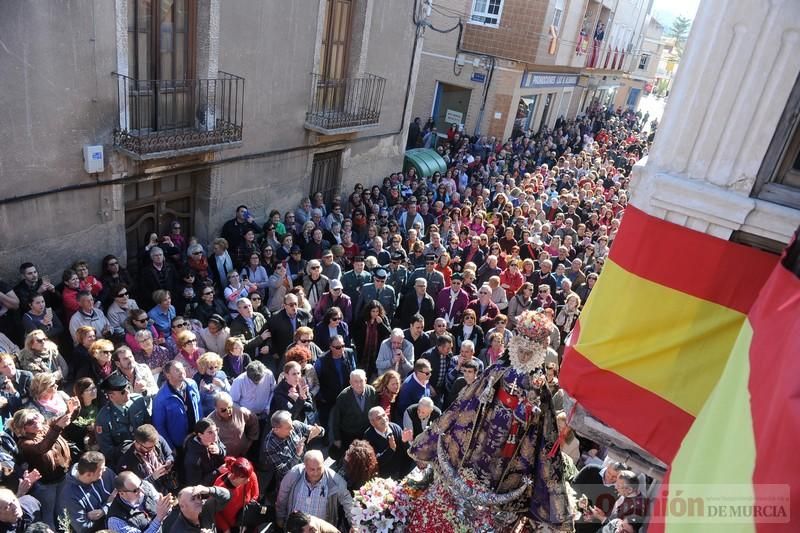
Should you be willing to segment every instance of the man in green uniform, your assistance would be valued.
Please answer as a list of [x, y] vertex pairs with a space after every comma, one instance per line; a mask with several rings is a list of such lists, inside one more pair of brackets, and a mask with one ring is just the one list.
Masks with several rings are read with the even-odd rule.
[[101, 387], [107, 394], [109, 401], [99, 412], [96, 419], [95, 431], [98, 443], [109, 464], [116, 464], [123, 444], [127, 441], [133, 440], [133, 433], [136, 428], [150, 421], [150, 415], [147, 410], [146, 400], [143, 396], [131, 393], [129, 384], [126, 378], [117, 372], [114, 372], [101, 383]]

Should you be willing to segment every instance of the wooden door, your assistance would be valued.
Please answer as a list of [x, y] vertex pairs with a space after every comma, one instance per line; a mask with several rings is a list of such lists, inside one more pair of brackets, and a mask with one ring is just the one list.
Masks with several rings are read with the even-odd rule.
[[176, 220], [180, 222], [183, 235], [189, 237], [193, 232], [193, 220], [195, 196], [195, 181], [192, 173], [184, 173], [159, 179], [140, 182], [125, 186], [125, 218], [126, 246], [128, 259], [127, 268], [135, 273], [141, 266], [145, 259], [142, 255], [143, 250], [149, 239], [151, 234], [156, 233], [159, 237], [168, 235], [171, 223]]

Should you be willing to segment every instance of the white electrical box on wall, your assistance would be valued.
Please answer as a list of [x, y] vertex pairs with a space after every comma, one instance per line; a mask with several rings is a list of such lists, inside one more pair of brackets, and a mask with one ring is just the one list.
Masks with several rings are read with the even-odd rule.
[[100, 173], [104, 171], [104, 153], [102, 145], [84, 145], [83, 150], [84, 166], [86, 173]]

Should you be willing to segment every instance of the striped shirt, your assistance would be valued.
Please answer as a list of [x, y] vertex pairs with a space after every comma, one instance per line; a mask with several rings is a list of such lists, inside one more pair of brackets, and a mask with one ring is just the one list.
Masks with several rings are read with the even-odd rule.
[[324, 520], [327, 520], [327, 495], [328, 491], [322, 480], [312, 486], [304, 476], [301, 486], [295, 492], [295, 498], [293, 510], [301, 511], [308, 514]]

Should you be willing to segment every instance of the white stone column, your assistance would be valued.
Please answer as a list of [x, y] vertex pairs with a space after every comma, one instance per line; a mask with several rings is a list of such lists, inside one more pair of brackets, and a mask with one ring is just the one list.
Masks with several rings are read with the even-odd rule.
[[758, 172], [800, 69], [800, 3], [796, 0], [702, 0], [653, 148], [648, 158], [636, 167], [632, 184], [634, 205], [656, 216], [726, 239], [737, 229], [787, 243], [800, 221], [798, 211], [749, 197]]

